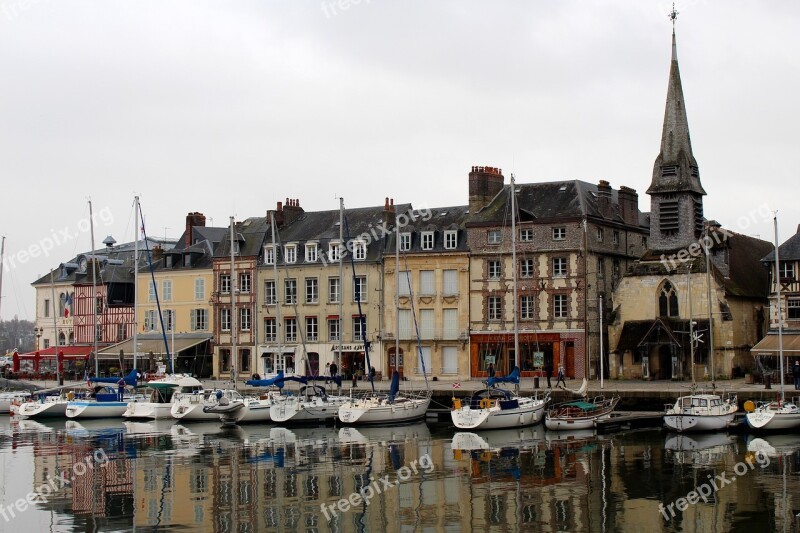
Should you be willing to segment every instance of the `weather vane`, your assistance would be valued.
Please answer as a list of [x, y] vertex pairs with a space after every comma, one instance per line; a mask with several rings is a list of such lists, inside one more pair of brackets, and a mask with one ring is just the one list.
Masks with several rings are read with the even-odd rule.
[[675, 23], [677, 16], [679, 13], [675, 8], [675, 4], [673, 1], [672, 10], [669, 14], [669, 17], [673, 24], [673, 28], [674, 30]]

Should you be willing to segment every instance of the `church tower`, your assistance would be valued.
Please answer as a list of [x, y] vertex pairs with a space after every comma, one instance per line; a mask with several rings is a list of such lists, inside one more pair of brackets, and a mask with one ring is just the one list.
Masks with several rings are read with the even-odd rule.
[[651, 197], [651, 216], [649, 245], [652, 251], [667, 252], [684, 248], [697, 241], [702, 235], [704, 223], [702, 198], [706, 193], [701, 185], [698, 165], [692, 151], [687, 118], [677, 56], [674, 21], [677, 14], [673, 9], [672, 55], [660, 152], [654, 163], [652, 180], [647, 192]]

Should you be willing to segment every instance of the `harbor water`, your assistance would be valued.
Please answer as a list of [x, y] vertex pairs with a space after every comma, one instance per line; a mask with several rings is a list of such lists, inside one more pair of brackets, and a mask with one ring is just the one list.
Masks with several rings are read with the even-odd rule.
[[0, 532], [174, 531], [241, 532], [272, 531], [302, 532], [575, 531], [678, 531], [705, 532], [798, 530], [800, 458], [800, 435], [766, 435], [729, 434], [679, 435], [657, 429], [611, 434], [550, 432], [541, 427], [476, 433], [460, 432], [445, 424], [417, 424], [384, 428], [241, 426], [224, 427], [217, 423], [125, 422], [121, 420], [53, 421], [14, 420], [4, 416], [0, 421]]

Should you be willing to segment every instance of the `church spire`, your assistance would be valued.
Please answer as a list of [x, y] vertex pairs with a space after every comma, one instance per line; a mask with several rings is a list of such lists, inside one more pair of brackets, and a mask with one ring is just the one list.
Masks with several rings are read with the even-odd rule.
[[647, 193], [664, 193], [691, 192], [703, 195], [706, 194], [700, 182], [698, 166], [692, 152], [689, 130], [679, 68], [674, 24], [678, 13], [673, 7], [670, 18], [673, 22], [671, 65], [662, 133], [661, 149], [654, 165], [652, 181]]

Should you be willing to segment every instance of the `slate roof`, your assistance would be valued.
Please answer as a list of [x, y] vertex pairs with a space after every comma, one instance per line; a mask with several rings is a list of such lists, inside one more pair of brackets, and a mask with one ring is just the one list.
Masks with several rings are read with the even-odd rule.
[[[796, 261], [800, 260], [800, 226], [798, 226], [798, 232], [783, 243], [778, 247], [780, 261]], [[774, 247], [762, 259], [763, 262], [774, 262]]]
[[[265, 241], [270, 235], [270, 225], [267, 217], [251, 217], [235, 224], [235, 234], [234, 238], [239, 242], [239, 257], [251, 256], [260, 257]], [[230, 240], [229, 236], [230, 228], [225, 228], [225, 235], [216, 247], [214, 254], [215, 258], [230, 257]]]
[[[461, 206], [453, 206], [421, 209], [414, 212], [423, 215], [414, 221], [400, 228], [400, 233], [411, 233], [411, 248], [403, 253], [437, 253], [468, 252], [469, 248], [467, 234], [464, 230], [469, 217], [469, 208], [466, 204]], [[456, 248], [444, 249], [444, 233], [448, 230], [458, 230]], [[433, 250], [423, 250], [421, 246], [421, 233], [427, 231], [434, 231]], [[386, 254], [395, 254], [395, 232], [391, 232], [387, 239]]]
[[[610, 217], [605, 217], [601, 211], [598, 201], [598, 185], [580, 180], [561, 181], [523, 184], [516, 182], [517, 194], [516, 201], [521, 221], [548, 221], [569, 218], [580, 219], [584, 217], [599, 219], [623, 224], [618, 201], [618, 190], [611, 189], [611, 204]], [[497, 225], [510, 223], [510, 184], [506, 184], [485, 208], [471, 215], [468, 226]], [[647, 214], [639, 211], [639, 226], [645, 228], [649, 225]]]

